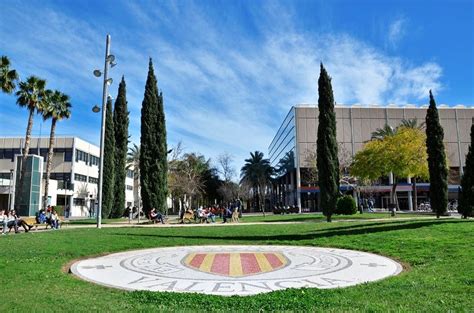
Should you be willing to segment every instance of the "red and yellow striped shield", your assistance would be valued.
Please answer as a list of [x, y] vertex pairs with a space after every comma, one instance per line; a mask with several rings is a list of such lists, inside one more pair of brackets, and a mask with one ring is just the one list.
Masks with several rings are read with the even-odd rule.
[[196, 269], [203, 272], [215, 274], [232, 277], [240, 277], [265, 273], [277, 270], [287, 266], [289, 263], [288, 259], [281, 253], [277, 252], [236, 252], [230, 253], [204, 252], [202, 253], [189, 253], [183, 260], [183, 264], [189, 268]]

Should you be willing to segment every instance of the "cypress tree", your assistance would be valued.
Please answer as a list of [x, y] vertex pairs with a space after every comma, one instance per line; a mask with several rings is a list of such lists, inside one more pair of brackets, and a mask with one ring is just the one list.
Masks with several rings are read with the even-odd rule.
[[165, 120], [163, 104], [163, 96], [159, 92], [151, 58], [150, 57], [148, 75], [146, 83], [141, 113], [141, 138], [140, 167], [141, 195], [144, 211], [148, 213], [153, 207], [161, 211], [165, 211], [166, 207], [167, 189], [167, 149]]
[[125, 194], [126, 162], [128, 147], [128, 139], [129, 113], [127, 109], [126, 90], [126, 84], [123, 76], [119, 86], [117, 98], [115, 102], [113, 119], [114, 119], [115, 154], [114, 189], [114, 199], [113, 208], [111, 214], [112, 217], [121, 217], [125, 207]]
[[114, 172], [115, 168], [114, 159], [115, 147], [114, 126], [112, 106], [112, 100], [109, 98], [107, 102], [106, 113], [105, 131], [104, 146], [104, 156], [103, 172], [102, 195], [102, 217], [105, 218], [109, 217], [113, 207], [114, 189]]
[[317, 164], [319, 185], [320, 189], [321, 205], [323, 210], [323, 214], [327, 217], [327, 221], [331, 223], [331, 217], [336, 208], [336, 204], [339, 193], [339, 170], [338, 149], [336, 137], [336, 118], [334, 108], [334, 101], [331, 80], [322, 63], [321, 64], [321, 70], [318, 82], [318, 89], [319, 97], [318, 101], [319, 117], [319, 121], [317, 135]]
[[473, 215], [474, 209], [474, 157], [473, 153], [474, 145], [474, 124], [472, 124], [470, 133], [471, 139], [471, 143], [466, 157], [464, 174], [461, 180], [462, 191], [460, 195], [460, 199], [459, 203], [458, 212], [462, 214], [463, 218], [466, 218]]
[[436, 214], [438, 218], [443, 214], [446, 213], [448, 201], [448, 185], [447, 181], [448, 175], [448, 171], [446, 161], [446, 155], [443, 141], [444, 137], [444, 131], [439, 121], [439, 116], [435, 101], [430, 89], [430, 103], [426, 117], [426, 131], [427, 139], [426, 139], [428, 159], [428, 164], [430, 180], [430, 201], [432, 209]]

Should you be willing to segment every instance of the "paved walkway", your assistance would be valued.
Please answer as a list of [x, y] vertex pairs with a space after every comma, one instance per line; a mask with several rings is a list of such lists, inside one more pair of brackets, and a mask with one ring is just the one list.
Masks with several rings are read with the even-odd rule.
[[[203, 223], [179, 224], [175, 223], [165, 224], [151, 224], [146, 220], [138, 225], [136, 220], [129, 224], [127, 220], [112, 223], [102, 224], [102, 228], [169, 228], [192, 227], [234, 227], [250, 225], [272, 225], [293, 224], [316, 223], [325, 223], [327, 222], [323, 219], [319, 221], [282, 221], [260, 222], [224, 223], [220, 222], [212, 223]], [[389, 221], [393, 222], [411, 220], [422, 220], [437, 219], [433, 216], [419, 216], [415, 217], [400, 217], [392, 218], [394, 217], [367, 219], [336, 219], [331, 222], [335, 223], [356, 222], [382, 222]], [[62, 225], [61, 230], [91, 228], [96, 228], [96, 224], [73, 224], [66, 222]], [[38, 229], [33, 228], [30, 232], [54, 231], [50, 228], [47, 229], [43, 226], [38, 226]], [[460, 219], [461, 215], [454, 215], [452, 216], [443, 216], [439, 219]], [[18, 230], [24, 232], [23, 227]]]

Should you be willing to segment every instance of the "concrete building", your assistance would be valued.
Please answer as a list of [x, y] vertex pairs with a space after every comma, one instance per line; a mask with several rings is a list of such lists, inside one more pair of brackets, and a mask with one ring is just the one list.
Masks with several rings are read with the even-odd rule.
[[[49, 203], [54, 206], [70, 206], [71, 216], [91, 216], [95, 214], [97, 195], [99, 167], [100, 161], [99, 157], [100, 153], [99, 147], [77, 137], [56, 137], [55, 141], [49, 192]], [[14, 159], [15, 155], [20, 155], [24, 144], [24, 138], [0, 138], [0, 208], [12, 207], [13, 202], [10, 198], [14, 193], [14, 181], [9, 179], [15, 176], [14, 171], [15, 165]], [[31, 138], [30, 154], [42, 155], [44, 161], [43, 174], [46, 170], [46, 164], [49, 142], [49, 138]], [[129, 170], [126, 177], [126, 202], [123, 207], [134, 204], [134, 185], [133, 172]], [[41, 187], [41, 196], [43, 196], [44, 188], [44, 178]]]
[[[318, 125], [318, 112], [317, 105], [299, 105], [291, 108], [269, 146], [268, 153], [272, 166], [280, 169], [279, 177], [272, 193], [271, 204], [296, 205], [306, 211], [318, 211], [318, 199], [319, 189], [316, 182], [312, 178], [315, 166], [317, 129]], [[347, 106], [343, 105], [335, 107], [337, 123], [337, 139], [339, 146], [339, 157], [341, 164], [350, 163], [351, 158], [357, 152], [363, 148], [364, 143], [371, 139], [371, 133], [387, 124], [395, 128], [401, 124], [402, 119], [410, 119], [417, 118], [420, 124], [425, 121], [427, 107], [421, 107], [409, 106], [401, 107], [389, 105], [385, 107], [373, 106]], [[474, 108], [461, 106], [450, 107], [439, 105], [440, 121], [445, 133], [444, 139], [450, 166], [449, 179], [449, 196], [451, 200], [457, 198], [457, 193], [470, 140], [470, 128], [474, 120]], [[390, 178], [386, 177], [381, 179], [378, 185], [368, 187], [363, 191], [376, 199], [376, 206], [386, 208], [389, 202]], [[401, 209], [412, 209], [411, 200], [411, 187], [409, 181], [400, 182], [397, 192]], [[429, 185], [426, 181], [417, 183], [418, 191], [418, 202], [427, 201], [428, 197]], [[353, 188], [349, 185], [341, 184], [341, 189], [348, 192]]]

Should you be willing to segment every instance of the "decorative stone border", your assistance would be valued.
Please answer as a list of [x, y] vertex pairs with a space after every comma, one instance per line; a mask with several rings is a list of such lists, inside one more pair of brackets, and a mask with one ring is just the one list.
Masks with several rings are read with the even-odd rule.
[[110, 287], [128, 290], [140, 290], [199, 293], [228, 296], [233, 295], [250, 295], [290, 288], [321, 288], [319, 289], [345, 287], [381, 279], [399, 274], [403, 266], [389, 258], [369, 253], [350, 250], [327, 248], [292, 246], [236, 246], [196, 246], [157, 248], [124, 252], [78, 261], [72, 265], [71, 270], [73, 274], [85, 280]]

